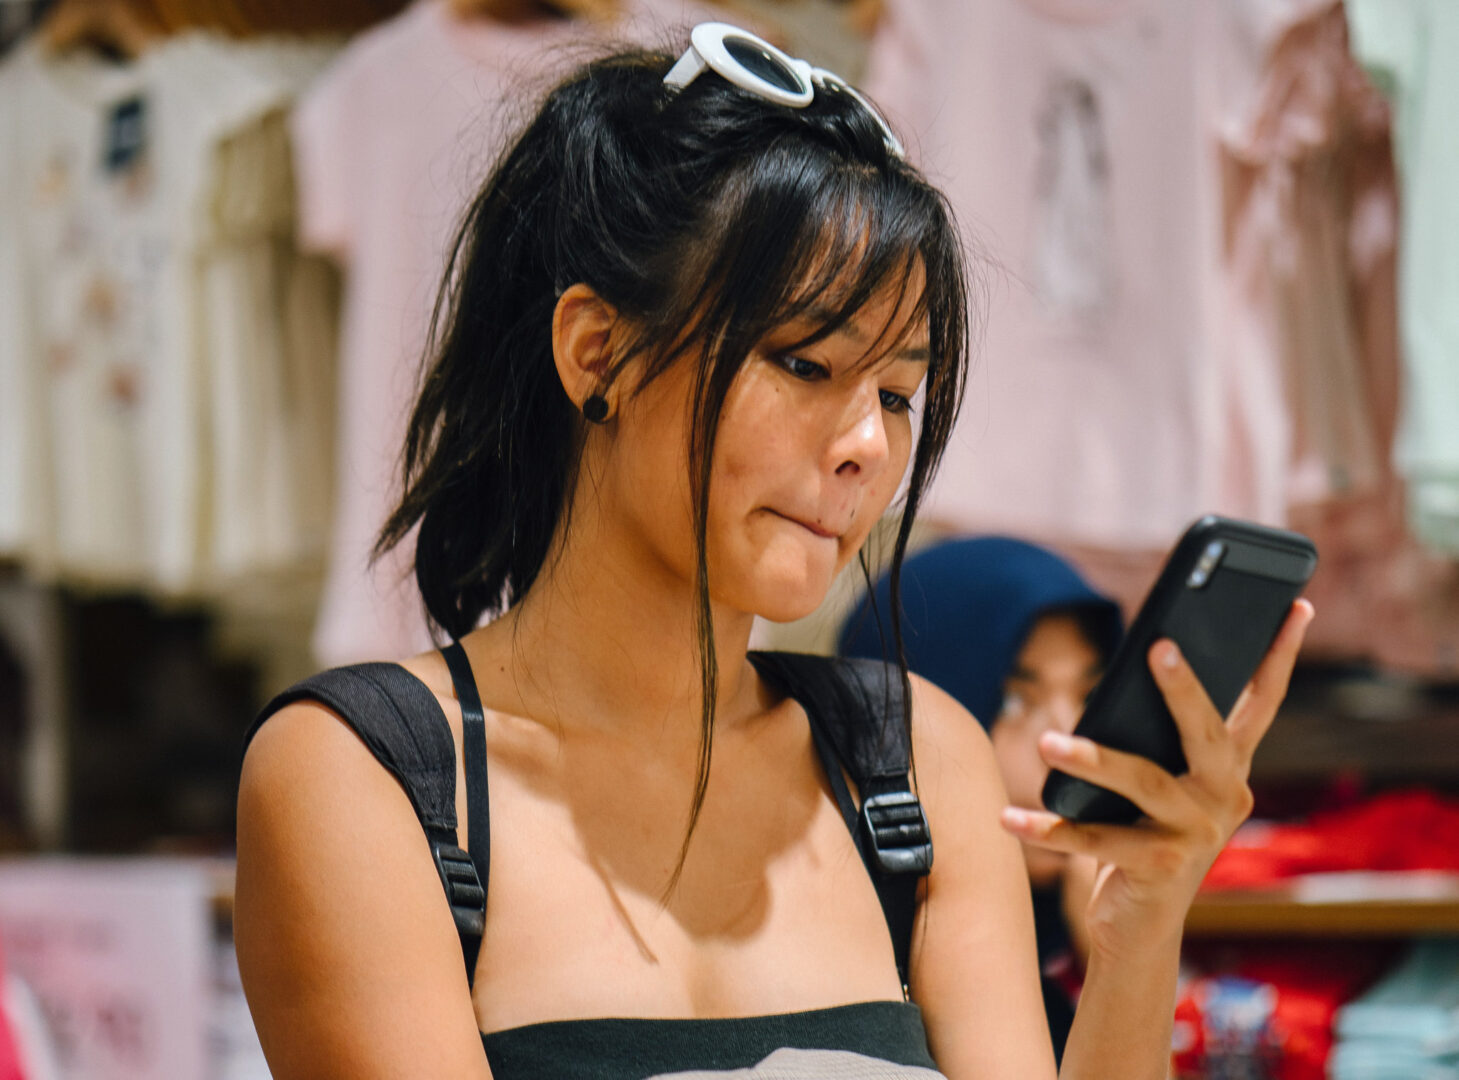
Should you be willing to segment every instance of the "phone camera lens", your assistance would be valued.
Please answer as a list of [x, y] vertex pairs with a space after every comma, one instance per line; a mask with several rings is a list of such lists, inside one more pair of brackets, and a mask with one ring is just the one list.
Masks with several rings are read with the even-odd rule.
[[1226, 551], [1226, 545], [1218, 540], [1208, 543], [1202, 552], [1187, 582], [1188, 587], [1196, 589], [1202, 588], [1209, 580]]

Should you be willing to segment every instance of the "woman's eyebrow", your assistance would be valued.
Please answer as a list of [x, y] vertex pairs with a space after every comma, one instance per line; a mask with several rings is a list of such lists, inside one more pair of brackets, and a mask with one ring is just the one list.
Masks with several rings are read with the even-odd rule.
[[[901, 348], [883, 355], [883, 361], [901, 361], [931, 364], [930, 347], [926, 344], [919, 343]], [[795, 320], [791, 325], [803, 322], [809, 326], [825, 326], [840, 317], [840, 313], [828, 308], [813, 307], [804, 313], [802, 319]], [[850, 321], [844, 321], [826, 336], [831, 337], [843, 337], [858, 345], [866, 345], [867, 335]]]

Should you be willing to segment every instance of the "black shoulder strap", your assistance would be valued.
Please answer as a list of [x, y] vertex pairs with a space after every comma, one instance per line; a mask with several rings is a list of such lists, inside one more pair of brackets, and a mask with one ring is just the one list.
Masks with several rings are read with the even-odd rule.
[[484, 713], [477, 686], [466, 653], [458, 641], [441, 650], [451, 674], [456, 696], [462, 712], [464, 770], [467, 793], [468, 848], [485, 898], [489, 878], [491, 839]]
[[372, 663], [328, 670], [294, 685], [268, 702], [244, 737], [245, 748], [265, 721], [287, 705], [304, 700], [318, 701], [333, 710], [354, 730], [374, 756], [402, 785], [423, 827], [462, 942], [469, 982], [473, 977], [484, 921], [485, 893], [470, 857], [457, 846], [457, 821], [455, 809], [455, 749], [449, 726], [429, 688], [397, 663]]
[[[872, 660], [830, 658], [797, 653], [751, 653], [751, 660], [764, 677], [806, 709], [817, 750], [841, 810], [875, 886], [889, 928], [904, 992], [908, 986], [911, 942], [919, 879], [929, 871], [933, 860], [930, 830], [920, 802], [910, 786], [910, 739], [903, 720], [904, 687], [896, 667]], [[856, 785], [863, 802], [858, 812], [846, 788], [842, 767]]]

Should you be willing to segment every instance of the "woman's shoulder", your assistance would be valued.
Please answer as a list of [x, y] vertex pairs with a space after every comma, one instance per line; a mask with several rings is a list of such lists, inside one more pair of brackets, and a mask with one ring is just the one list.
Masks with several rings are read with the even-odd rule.
[[934, 758], [950, 757], [968, 766], [990, 769], [998, 775], [987, 732], [965, 707], [950, 694], [929, 680], [914, 673], [910, 675], [913, 723], [912, 728], [914, 753], [920, 762], [923, 757]]
[[320, 670], [279, 692], [262, 707], [244, 737], [245, 747], [250, 749], [262, 732], [268, 729], [270, 741], [285, 738], [279, 730], [322, 725], [327, 718], [347, 728], [358, 728], [374, 716], [393, 713], [408, 717], [434, 719], [434, 713], [444, 713], [441, 702], [452, 697], [449, 673], [440, 652], [434, 651], [391, 662], [363, 662]]
[[388, 693], [368, 664], [325, 670], [282, 691], [263, 708], [247, 733], [240, 780], [240, 814], [249, 806], [266, 815], [300, 804], [318, 802], [336, 809], [350, 807], [380, 784], [382, 795], [391, 783], [372, 732], [378, 733], [380, 715], [386, 711]]
[[930, 1044], [947, 1074], [1053, 1076], [1038, 976], [1028, 879], [1019, 844], [999, 823], [1008, 798], [986, 732], [954, 698], [928, 680], [913, 677], [913, 742], [917, 790], [932, 829], [934, 857], [923, 901], [912, 973], [912, 993], [923, 1006]]
[[955, 698], [931, 682], [914, 674], [911, 678], [912, 700], [912, 741], [916, 788], [933, 829], [935, 850], [944, 869], [949, 861], [940, 859], [941, 853], [966, 846], [971, 853], [989, 844], [1005, 848], [1010, 840], [998, 824], [998, 815], [1008, 799], [987, 732]]
[[364, 663], [327, 669], [298, 682], [275, 696], [263, 707], [247, 733], [240, 786], [243, 794], [259, 786], [272, 789], [280, 802], [288, 804], [339, 784], [348, 792], [361, 793], [397, 784], [404, 788], [412, 808], [423, 823], [450, 817], [448, 783], [431, 781], [432, 776], [454, 775], [459, 743], [459, 712], [452, 723], [449, 676], [439, 652], [395, 662]]
[[[447, 798], [420, 800], [421, 787], [400, 781], [411, 769], [398, 758], [391, 769], [357, 717], [344, 715], [349, 704], [319, 694], [380, 695], [379, 680], [414, 677], [396, 664], [330, 671], [298, 685], [300, 693], [274, 708], [257, 728], [245, 755], [239, 784], [235, 937], [251, 1005], [276, 1076], [319, 1076], [321, 1060], [337, 1064], [327, 1075], [373, 1076], [402, 1075], [419, 1067], [422, 1075], [484, 1076], [470, 999], [461, 980], [461, 948], [422, 829], [425, 813], [414, 802], [443, 814]], [[430, 1031], [422, 1066], [419, 1031]], [[391, 742], [392, 752], [409, 753], [406, 743]]]

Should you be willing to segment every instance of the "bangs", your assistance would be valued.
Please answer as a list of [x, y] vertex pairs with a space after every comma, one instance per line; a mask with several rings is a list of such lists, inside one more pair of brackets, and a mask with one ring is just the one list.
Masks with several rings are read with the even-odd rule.
[[[850, 165], [787, 147], [759, 158], [726, 182], [701, 233], [702, 251], [712, 254], [686, 278], [685, 294], [665, 307], [679, 310], [685, 339], [708, 344], [714, 361], [739, 364], [764, 337], [791, 324], [806, 330], [787, 347], [802, 348], [837, 332], [878, 296], [889, 290], [895, 301], [886, 324], [878, 328], [866, 361], [894, 347], [926, 319], [933, 336], [929, 352], [934, 372], [960, 351], [959, 343], [933, 327], [963, 322], [958, 313], [964, 302], [950, 219], [939, 195], [911, 175]], [[908, 310], [908, 290], [919, 289]]]

